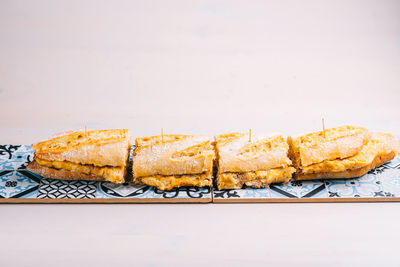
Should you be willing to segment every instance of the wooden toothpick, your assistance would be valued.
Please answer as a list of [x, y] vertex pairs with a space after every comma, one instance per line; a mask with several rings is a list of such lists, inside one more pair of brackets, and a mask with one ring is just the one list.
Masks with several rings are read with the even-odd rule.
[[87, 133], [87, 126], [85, 124], [85, 136], [87, 137], [88, 136]]
[[323, 134], [324, 138], [326, 138], [325, 128], [324, 119], [323, 117], [322, 120]]
[[161, 132], [162, 142], [164, 141], [163, 134], [163, 128], [161, 128]]
[[251, 142], [251, 127], [249, 130], [249, 142]]

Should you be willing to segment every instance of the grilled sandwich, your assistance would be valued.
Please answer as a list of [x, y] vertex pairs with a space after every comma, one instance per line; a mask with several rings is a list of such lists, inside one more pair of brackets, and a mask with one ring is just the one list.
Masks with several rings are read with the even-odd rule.
[[295, 179], [299, 180], [303, 180], [323, 178], [350, 178], [362, 176], [370, 170], [383, 164], [394, 158], [400, 151], [400, 143], [394, 136], [384, 133], [371, 133], [366, 129], [361, 127], [347, 126], [343, 126], [335, 128], [327, 129], [325, 132], [321, 131], [308, 134], [294, 138], [289, 136], [288, 141], [290, 145], [290, 156], [296, 168]]
[[72, 132], [46, 141], [40, 142], [32, 146], [35, 151], [34, 156], [34, 160], [28, 164], [27, 169], [46, 178], [50, 178], [70, 180], [85, 180], [108, 181], [115, 183], [124, 183], [129, 159], [129, 155], [131, 147], [131, 135], [127, 129], [117, 130], [96, 130]]
[[203, 187], [212, 185], [213, 163], [215, 155], [210, 138], [205, 136], [181, 135], [164, 135], [162, 136], [145, 137], [136, 139], [136, 146], [134, 153], [132, 168], [134, 182], [138, 184], [145, 184], [156, 187], [161, 190], [170, 190], [184, 186], [192, 186]]
[[237, 133], [219, 135], [215, 137], [215, 145], [217, 157], [217, 165], [218, 169], [216, 182], [219, 189], [240, 189], [245, 185], [251, 187], [259, 188], [266, 187], [272, 183], [277, 183], [286, 182], [290, 180], [295, 170], [292, 166], [292, 162], [288, 157], [288, 144], [282, 135], [278, 135], [269, 137], [260, 135], [252, 135], [250, 142], [248, 134]]

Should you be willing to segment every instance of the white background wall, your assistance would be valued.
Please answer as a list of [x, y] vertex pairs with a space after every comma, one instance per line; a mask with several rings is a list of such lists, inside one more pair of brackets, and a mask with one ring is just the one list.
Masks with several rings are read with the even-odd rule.
[[[325, 117], [327, 127], [345, 124], [355, 124], [399, 134], [400, 60], [400, 1], [103, 1], [0, 1], [0, 143], [28, 144], [50, 136], [56, 132], [82, 128], [86, 125], [90, 128], [126, 127], [131, 129], [134, 136], [158, 134], [162, 126], [166, 133], [189, 133], [214, 134], [233, 131], [273, 132], [280, 131], [288, 134], [321, 129], [320, 118]], [[399, 266], [399, 205], [395, 203], [355, 204], [339, 204], [140, 205], [0, 205], [0, 266], [158, 266], [162, 265], [275, 266], [279, 264], [289, 266]]]
[[325, 117], [327, 127], [345, 124], [355, 124], [390, 132], [397, 131], [400, 90], [400, 3], [396, 1], [68, 1], [8, 1], [0, 0], [0, 126], [3, 130], [1, 142], [30, 143], [60, 131], [83, 128], [85, 124], [90, 128], [126, 127], [131, 129], [134, 136], [156, 135], [163, 126], [166, 133], [189, 133], [214, 134], [231, 131], [280, 132], [288, 134], [321, 129], [321, 117]]

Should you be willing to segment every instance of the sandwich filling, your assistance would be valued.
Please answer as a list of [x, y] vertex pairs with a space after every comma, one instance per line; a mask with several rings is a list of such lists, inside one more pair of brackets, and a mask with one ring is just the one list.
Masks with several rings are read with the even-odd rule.
[[241, 189], [244, 185], [257, 188], [266, 187], [272, 183], [277, 183], [286, 182], [290, 180], [295, 170], [291, 165], [292, 163], [288, 156], [288, 151], [289, 147], [283, 136], [279, 135], [270, 137], [259, 135], [252, 135], [250, 141], [249, 134], [232, 133], [234, 134], [226, 134], [215, 137], [215, 144], [217, 156], [218, 171], [216, 181], [217, 185], [219, 189]]
[[174, 188], [178, 188], [184, 186], [196, 186], [198, 187], [211, 186], [212, 182], [212, 172], [205, 172], [201, 174], [176, 175], [172, 175], [166, 176], [160, 175], [146, 176], [135, 178], [135, 182], [141, 184], [145, 184], [156, 187], [161, 190], [171, 190]]
[[39, 165], [59, 170], [64, 170], [72, 172], [82, 173], [88, 175], [99, 177], [103, 178], [104, 180], [109, 181], [115, 183], [120, 183], [124, 181], [120, 178], [123, 178], [126, 171], [126, 166], [115, 167], [111, 166], [100, 167], [92, 165], [84, 164], [79, 164], [71, 162], [65, 161], [49, 161], [40, 159], [36, 157], [34, 159]]
[[270, 184], [275, 183], [283, 183], [287, 182], [291, 179], [292, 175], [296, 170], [292, 167], [288, 167], [282, 168], [271, 169], [264, 171], [237, 172], [235, 173], [217, 173], [217, 184], [219, 189], [240, 189], [245, 185], [251, 187], [258, 188], [262, 188], [266, 187]]

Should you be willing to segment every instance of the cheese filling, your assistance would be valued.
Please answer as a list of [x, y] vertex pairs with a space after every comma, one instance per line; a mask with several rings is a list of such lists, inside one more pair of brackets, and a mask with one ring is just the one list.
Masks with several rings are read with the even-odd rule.
[[345, 171], [351, 169], [357, 169], [368, 165], [372, 163], [375, 157], [386, 154], [391, 153], [391, 149], [384, 143], [378, 140], [369, 140], [367, 144], [363, 146], [359, 153], [353, 156], [344, 159], [328, 160], [318, 163], [307, 166], [300, 166], [302, 173], [308, 174], [313, 173], [336, 172], [340, 172]]
[[261, 171], [241, 172], [230, 172], [222, 173], [218, 174], [217, 179], [217, 184], [219, 189], [237, 189], [241, 188], [244, 184], [248, 186], [255, 187], [265, 187], [270, 184], [275, 183], [280, 183], [289, 181], [296, 169], [292, 167], [285, 167], [283, 168], [278, 168]]
[[174, 175], [166, 176], [161, 175], [147, 176], [134, 178], [136, 183], [145, 184], [159, 188], [161, 190], [171, 190], [176, 187], [187, 186], [196, 186], [198, 187], [211, 186], [212, 182], [212, 172], [205, 172], [201, 174]]
[[120, 180], [120, 177], [124, 175], [125, 170], [125, 166], [117, 167], [111, 167], [107, 166], [103, 167], [99, 167], [91, 165], [85, 165], [64, 161], [49, 161], [45, 160], [35, 157], [35, 161], [39, 164], [46, 167], [62, 170], [65, 170], [73, 172], [77, 172], [89, 175], [99, 176], [100, 177], [104, 177], [106, 180], [111, 181]]

